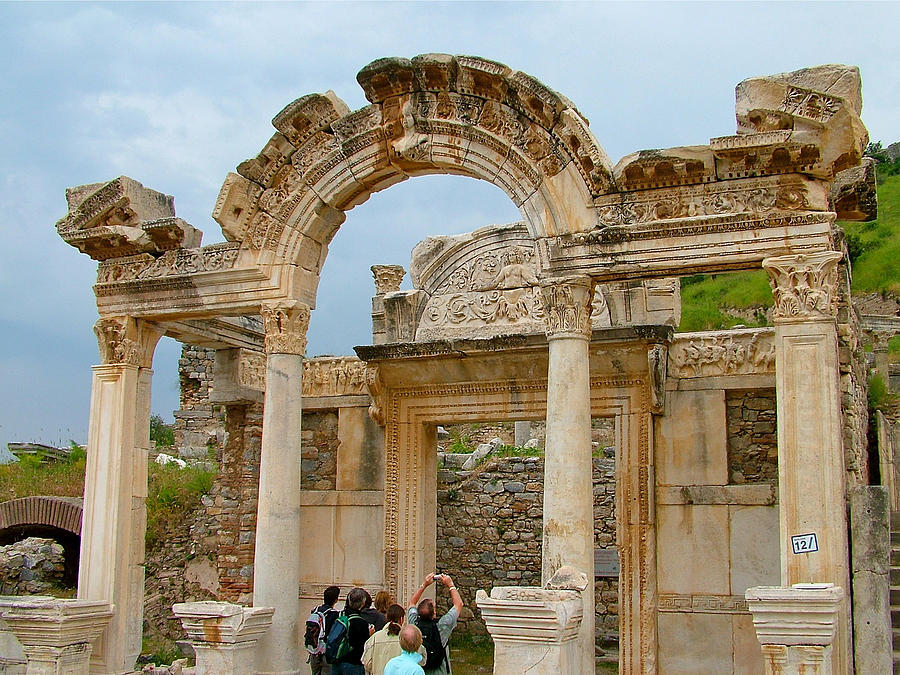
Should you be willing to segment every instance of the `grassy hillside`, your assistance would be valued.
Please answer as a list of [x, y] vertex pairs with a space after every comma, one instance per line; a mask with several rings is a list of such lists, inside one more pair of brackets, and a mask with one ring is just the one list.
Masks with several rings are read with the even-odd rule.
[[[750, 326], [766, 325], [766, 310], [772, 306], [773, 301], [766, 274], [762, 269], [748, 272], [716, 275], [699, 275], [682, 278], [682, 321], [678, 328], [679, 332], [728, 328], [738, 324]], [[877, 293], [900, 298], [900, 175], [880, 176], [878, 185], [879, 219], [868, 223], [850, 222], [840, 223], [847, 234], [851, 254], [853, 278], [852, 287], [854, 293]], [[900, 349], [900, 341], [893, 340], [891, 350]]]

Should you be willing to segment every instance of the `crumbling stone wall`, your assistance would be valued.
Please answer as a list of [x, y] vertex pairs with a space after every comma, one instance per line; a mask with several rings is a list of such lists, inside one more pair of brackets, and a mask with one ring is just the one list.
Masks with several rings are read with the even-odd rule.
[[737, 484], [751, 482], [778, 482], [778, 466], [776, 404], [775, 389], [758, 389], [756, 390], [726, 390], [726, 416], [728, 461], [730, 482]]
[[843, 424], [843, 440], [846, 468], [850, 485], [865, 485], [869, 483], [870, 471], [868, 452], [869, 445], [868, 384], [867, 364], [863, 350], [858, 314], [851, 301], [849, 276], [846, 266], [842, 264], [838, 267], [841, 275], [837, 328], [838, 334], [838, 353]]
[[337, 410], [304, 412], [301, 433], [302, 448], [301, 471], [301, 490], [336, 490], [337, 453], [338, 443], [338, 417]]
[[[438, 477], [437, 556], [440, 566], [452, 575], [466, 606], [456, 631], [475, 635], [486, 635], [487, 631], [474, 602], [476, 590], [500, 585], [539, 586], [541, 582], [542, 501], [543, 493], [543, 457], [488, 458], [476, 471], [440, 469]], [[615, 505], [614, 460], [596, 458], [594, 464], [595, 546], [607, 548], [615, 545]], [[618, 641], [618, 579], [597, 578], [595, 586], [597, 617], [597, 636], [601, 644]], [[439, 597], [440, 611], [446, 611], [448, 601], [443, 592]]]
[[215, 357], [215, 350], [185, 344], [182, 348], [182, 355], [179, 361], [180, 409], [173, 413], [175, 420], [173, 427], [175, 445], [180, 455], [188, 457], [202, 457], [212, 448], [220, 446], [224, 439], [224, 425], [220, 407], [210, 404], [209, 397], [213, 381], [213, 372]]
[[63, 546], [51, 539], [30, 537], [21, 541], [0, 547], [0, 595], [60, 595], [65, 588], [65, 559]]

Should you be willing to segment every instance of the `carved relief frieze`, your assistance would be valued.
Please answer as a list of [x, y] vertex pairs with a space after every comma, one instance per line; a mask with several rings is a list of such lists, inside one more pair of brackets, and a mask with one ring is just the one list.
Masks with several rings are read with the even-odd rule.
[[515, 288], [522, 288], [537, 285], [538, 262], [533, 247], [514, 245], [507, 248], [495, 250], [477, 256], [470, 261], [458, 266], [450, 276], [433, 291], [435, 295], [457, 292], [484, 291]]
[[546, 280], [540, 287], [546, 331], [548, 338], [576, 336], [590, 338], [592, 329], [591, 318], [593, 283], [589, 277], [574, 276]]
[[354, 357], [323, 357], [303, 361], [303, 396], [338, 396], [367, 394], [367, 363]]
[[744, 614], [749, 613], [747, 600], [742, 596], [703, 594], [659, 594], [658, 599], [660, 612], [675, 613], [703, 613], [726, 614]]
[[776, 320], [810, 320], [822, 318], [833, 318], [837, 315], [838, 292], [838, 263], [843, 257], [841, 253], [830, 251], [820, 253], [773, 257], [763, 261], [763, 267], [767, 270], [775, 301], [775, 309], [774, 316]]
[[242, 386], [257, 391], [265, 391], [266, 373], [266, 355], [261, 352], [252, 351], [247, 349], [241, 349], [238, 364], [238, 383]]
[[533, 287], [502, 290], [482, 291], [473, 291], [433, 296], [427, 303], [420, 322], [422, 328], [445, 326], [450, 327], [454, 326], [471, 328], [496, 324], [509, 325], [530, 321], [538, 323], [543, 319], [542, 306], [539, 289]]
[[685, 237], [704, 236], [716, 233], [762, 230], [772, 228], [788, 228], [824, 224], [830, 225], [834, 218], [833, 214], [816, 212], [793, 215], [772, 214], [753, 217], [745, 214], [701, 217], [691, 217], [627, 226], [616, 226], [612, 225], [591, 231], [557, 236], [554, 240], [556, 246], [561, 249], [598, 244], [623, 243], [629, 241], [650, 240], [662, 237]]
[[719, 332], [679, 334], [669, 348], [668, 369], [670, 375], [682, 378], [711, 377], [727, 375], [766, 374], [774, 373], [775, 355], [774, 331], [769, 329], [739, 330], [724, 333]]
[[374, 265], [370, 268], [374, 278], [376, 289], [376, 295], [380, 296], [400, 290], [400, 286], [405, 273], [404, 267], [398, 265]]
[[843, 105], [843, 101], [839, 98], [820, 92], [795, 86], [789, 86], [780, 107], [780, 111], [825, 124], [838, 112]]
[[771, 180], [760, 179], [734, 184], [719, 184], [650, 190], [636, 194], [630, 193], [624, 198], [617, 195], [608, 195], [595, 200], [601, 227], [651, 223], [659, 220], [746, 213], [757, 214], [808, 209], [810, 205], [804, 183], [778, 184]]
[[103, 262], [98, 265], [97, 284], [103, 284], [189, 275], [204, 272], [213, 272], [231, 269], [237, 260], [240, 244], [229, 242], [196, 249], [181, 249], [168, 251], [156, 258], [148, 254], [116, 259]]
[[293, 354], [302, 356], [305, 352], [307, 340], [306, 335], [310, 318], [310, 307], [300, 301], [292, 303], [276, 304], [263, 304], [260, 309], [260, 314], [262, 318], [265, 332], [264, 345], [267, 354]]

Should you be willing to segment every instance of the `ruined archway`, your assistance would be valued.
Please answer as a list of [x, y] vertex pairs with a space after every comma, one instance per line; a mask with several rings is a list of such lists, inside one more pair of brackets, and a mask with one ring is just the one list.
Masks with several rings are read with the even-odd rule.
[[272, 120], [277, 131], [257, 157], [242, 163], [226, 180], [213, 214], [227, 236], [241, 243], [241, 250], [257, 252], [261, 268], [274, 273], [279, 266], [287, 266], [291, 296], [314, 307], [318, 277], [330, 242], [345, 217], [344, 212], [367, 200], [370, 195], [414, 175], [449, 173], [487, 180], [505, 192], [519, 209], [531, 236], [538, 238], [589, 230], [598, 222], [592, 199], [609, 191], [613, 185], [611, 163], [588, 128], [587, 122], [569, 101], [525, 74], [484, 58], [425, 55], [410, 59], [380, 59], [363, 68], [357, 77], [371, 105], [352, 112], [332, 93], [307, 95], [291, 103]]
[[64, 549], [66, 570], [65, 575], [66, 584], [74, 584], [77, 579], [80, 540], [82, 527], [82, 499], [50, 496], [35, 496], [6, 501], [0, 504], [0, 546], [16, 542], [31, 536], [51, 538], [60, 543]]

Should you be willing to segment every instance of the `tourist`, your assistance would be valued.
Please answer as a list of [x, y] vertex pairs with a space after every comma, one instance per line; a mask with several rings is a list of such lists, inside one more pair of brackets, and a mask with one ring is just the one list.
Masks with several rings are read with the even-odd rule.
[[[394, 604], [387, 608], [387, 622], [384, 628], [373, 634], [367, 641], [365, 645], [362, 660], [367, 675], [383, 675], [386, 664], [394, 657], [400, 655], [402, 651], [399, 641], [399, 634], [404, 621], [405, 612], [403, 607], [398, 604]], [[419, 652], [421, 656], [421, 663], [425, 662], [426, 653], [423, 647], [419, 647]]]
[[[339, 597], [340, 591], [339, 586], [330, 586], [323, 592], [323, 604], [315, 608], [312, 612], [317, 612], [322, 614], [324, 618], [324, 631], [322, 634], [322, 640], [326, 639], [338, 615], [337, 611], [334, 607]], [[331, 675], [332, 671], [331, 665], [326, 662], [324, 653], [310, 654], [308, 662], [309, 663], [312, 675]]]
[[400, 630], [398, 643], [402, 651], [400, 655], [393, 658], [388, 662], [384, 670], [384, 675], [424, 675], [425, 671], [419, 663], [421, 657], [418, 651], [422, 646], [422, 635], [418, 628], [414, 625], [409, 624]]
[[369, 630], [374, 628], [361, 614], [368, 593], [363, 589], [358, 587], [352, 589], [347, 596], [343, 613], [347, 616], [349, 623], [348, 637], [351, 648], [349, 652], [332, 664], [332, 671], [334, 675], [366, 675], [361, 659], [365, 643], [371, 634]]
[[377, 592], [374, 601], [374, 606], [377, 611], [386, 616], [389, 607], [392, 605], [397, 603], [395, 596], [388, 591], [382, 590]]
[[373, 601], [371, 595], [364, 589], [362, 589], [365, 594], [365, 600], [363, 608], [360, 612], [360, 615], [364, 617], [374, 627], [375, 631], [381, 630], [387, 622], [385, 614], [372, 607]]
[[[456, 625], [463, 606], [463, 601], [449, 574], [439, 574], [429, 573], [424, 582], [416, 591], [410, 600], [408, 614], [408, 622], [418, 627], [422, 634], [423, 643], [427, 652], [427, 660], [423, 667], [426, 675], [450, 675], [451, 669], [447, 644], [451, 634]], [[434, 603], [431, 599], [421, 600], [422, 593], [435, 581], [440, 581], [448, 588], [453, 605], [448, 612], [437, 620]]]

